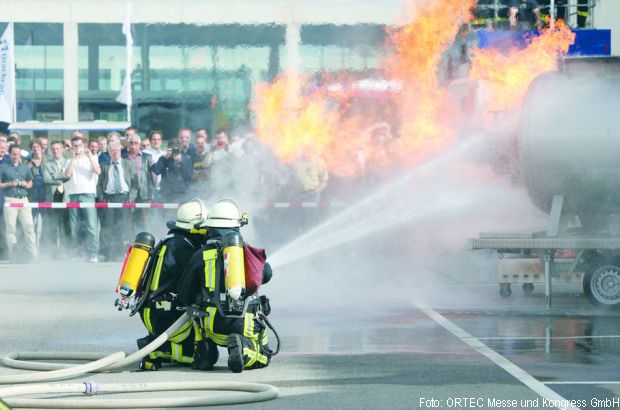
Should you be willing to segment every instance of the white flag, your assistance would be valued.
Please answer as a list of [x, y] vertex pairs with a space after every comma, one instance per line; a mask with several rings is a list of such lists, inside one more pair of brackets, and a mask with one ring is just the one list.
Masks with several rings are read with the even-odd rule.
[[131, 30], [130, 16], [131, 12], [130, 5], [128, 4], [127, 12], [125, 16], [125, 20], [122, 27], [122, 31], [126, 38], [126, 66], [125, 75], [122, 88], [116, 99], [116, 101], [127, 105], [128, 121], [130, 121], [129, 115], [132, 103], [131, 73], [132, 71], [133, 41]]
[[9, 123], [13, 122], [13, 117], [15, 101], [15, 88], [14, 46], [13, 27], [12, 23], [9, 23], [5, 31], [0, 40], [0, 121]]

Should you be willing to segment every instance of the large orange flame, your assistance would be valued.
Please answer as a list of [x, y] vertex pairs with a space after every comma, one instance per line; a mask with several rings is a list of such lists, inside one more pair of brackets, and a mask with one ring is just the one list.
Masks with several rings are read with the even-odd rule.
[[[351, 96], [346, 87], [341, 91], [328, 90], [329, 81], [324, 80], [312, 90], [300, 90], [299, 84], [308, 84], [307, 79], [282, 76], [272, 83], [256, 85], [254, 106], [257, 134], [284, 163], [291, 163], [309, 146], [323, 156], [330, 172], [345, 177], [355, 177], [372, 169], [388, 169], [394, 166], [415, 164], [453, 143], [457, 136], [461, 111], [438, 80], [438, 71], [444, 51], [448, 48], [463, 25], [471, 19], [471, 11], [477, 0], [435, 0], [426, 2], [424, 7], [414, 7], [410, 23], [390, 33], [388, 47], [394, 52], [384, 63], [388, 80], [401, 84], [401, 91], [392, 91], [388, 98], [398, 101], [397, 113], [390, 117], [387, 101], [376, 100], [375, 105], [386, 109], [373, 116], [363, 110], [347, 109]], [[559, 21], [556, 29], [544, 31], [541, 36], [532, 38], [525, 49], [504, 51], [475, 49], [473, 53], [471, 79], [484, 81], [490, 90], [490, 105], [484, 108], [491, 111], [517, 108], [529, 84], [541, 72], [556, 69], [557, 54], [565, 53], [574, 40], [574, 33]], [[353, 75], [341, 74], [335, 81], [345, 84], [357, 81]]]
[[484, 81], [489, 91], [489, 99], [487, 108], [490, 112], [518, 108], [520, 105], [529, 85], [536, 76], [547, 71], [556, 70], [559, 55], [566, 54], [570, 45], [574, 43], [575, 35], [562, 21], [558, 20], [554, 29], [545, 29], [540, 36], [530, 38], [526, 47], [522, 49], [512, 48], [508, 50], [486, 49], [474, 49], [472, 56], [473, 63], [470, 75], [472, 79]]
[[256, 121], [256, 131], [261, 140], [268, 145], [281, 160], [286, 163], [291, 163], [305, 148], [310, 147], [319, 152], [323, 152], [332, 142], [336, 120], [334, 115], [327, 111], [324, 99], [317, 95], [302, 96], [298, 94], [297, 81], [283, 75], [271, 84], [258, 84], [255, 91], [256, 101], [253, 108], [257, 114]]
[[438, 84], [438, 69], [443, 53], [452, 42], [463, 24], [471, 19], [471, 10], [476, 4], [476, 0], [453, 0], [449, 1], [435, 1], [425, 8], [418, 10], [409, 24], [392, 34], [391, 40], [395, 48], [394, 56], [388, 60], [388, 75], [401, 80], [404, 85], [402, 100], [402, 114], [403, 122], [397, 151], [400, 157], [408, 162], [416, 162], [435, 152], [454, 139], [457, 134], [452, 121], [458, 111], [451, 101], [447, 91]]
[[[268, 85], [260, 85], [256, 88], [254, 109], [256, 113], [257, 134], [262, 141], [271, 147], [279, 158], [287, 163], [292, 162], [307, 146], [311, 146], [323, 155], [330, 171], [345, 177], [357, 177], [365, 166], [372, 169], [393, 165], [398, 162], [415, 163], [453, 139], [456, 134], [450, 122], [456, 112], [449, 99], [446, 91], [440, 88], [437, 79], [437, 71], [443, 51], [448, 47], [461, 25], [470, 18], [470, 10], [475, 4], [475, 0], [434, 0], [421, 9], [413, 10], [411, 23], [394, 32], [389, 37], [395, 54], [387, 62], [387, 76], [403, 84], [398, 115], [401, 119], [400, 138], [391, 138], [392, 131], [382, 123], [390, 122], [391, 118], [368, 118], [368, 112], [342, 114], [341, 110], [330, 110], [329, 98], [337, 100], [337, 105], [346, 106], [349, 97], [345, 94], [330, 94], [323, 90], [312, 93], [297, 92], [295, 98], [291, 98], [291, 89], [295, 89], [295, 82], [285, 76]], [[342, 77], [338, 79], [346, 83], [347, 79]]]

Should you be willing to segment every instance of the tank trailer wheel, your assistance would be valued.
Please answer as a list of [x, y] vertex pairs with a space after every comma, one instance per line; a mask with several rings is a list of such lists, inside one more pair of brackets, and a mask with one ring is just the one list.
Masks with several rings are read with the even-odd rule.
[[499, 293], [501, 297], [506, 298], [510, 296], [511, 296], [512, 293], [510, 283], [500, 283], [500, 288]]
[[534, 287], [535, 288], [533, 283], [525, 283], [522, 285], [522, 289], [525, 294], [530, 294], [534, 291]]
[[607, 309], [616, 309], [620, 308], [620, 267], [613, 265], [604, 265], [595, 270], [586, 272], [583, 279], [583, 284], [584, 292], [589, 301], [595, 306]]

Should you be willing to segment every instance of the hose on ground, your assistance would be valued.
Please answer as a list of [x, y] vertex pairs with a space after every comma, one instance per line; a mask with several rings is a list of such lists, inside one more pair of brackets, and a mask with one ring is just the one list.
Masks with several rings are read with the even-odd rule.
[[[89, 372], [116, 370], [138, 362], [144, 357], [165, 343], [169, 337], [182, 327], [191, 318], [185, 313], [158, 337], [142, 349], [127, 357], [123, 351], [102, 357], [95, 354], [73, 354], [50, 352], [14, 352], [2, 358], [2, 364], [9, 367], [32, 370], [47, 371], [47, 373], [33, 373], [17, 375], [6, 375], [0, 376], [0, 384], [29, 383], [33, 382], [59, 380], [74, 377]], [[63, 364], [59, 363], [31, 362], [24, 361], [27, 359], [50, 359], [54, 360], [61, 359], [73, 360], [86, 358], [86, 360], [96, 359], [97, 361], [80, 365]]]
[[21, 385], [0, 389], [0, 394], [7, 405], [16, 408], [23, 408], [86, 409], [162, 408], [167, 407], [191, 407], [250, 403], [275, 399], [278, 395], [278, 390], [273, 386], [265, 384], [236, 382], [197, 382], [134, 383], [102, 384], [96, 385], [97, 394], [104, 393], [121, 393], [144, 392], [200, 390], [220, 390], [242, 392], [238, 393], [205, 397], [151, 398], [128, 399], [94, 398], [88, 397], [51, 399], [47, 398], [27, 399], [5, 399], [14, 396], [38, 394], [79, 393], [93, 395], [88, 389], [93, 390], [93, 385], [89, 383], [67, 383]]
[[[253, 394], [239, 393], [206, 397], [193, 397], [146, 399], [98, 399], [90, 401], [82, 399], [10, 399], [4, 401], [11, 407], [50, 408], [128, 408], [201, 406], [256, 402], [274, 399], [278, 396], [278, 390], [273, 386], [265, 384], [230, 382], [188, 382], [116, 384], [100, 384], [88, 382], [82, 383], [30, 384], [0, 388], [0, 398], [43, 393], [82, 393], [91, 395], [95, 393], [124, 393], [148, 391], [203, 390], [221, 390], [240, 391]], [[87, 373], [119, 370], [137, 362], [162, 345], [191, 318], [186, 312], [162, 334], [142, 349], [128, 356], [123, 351], [108, 355], [96, 353], [80, 353], [74, 354], [51, 352], [14, 352], [2, 358], [2, 364], [8, 367], [31, 370], [45, 371], [33, 373], [10, 375], [0, 375], [0, 384], [13, 384], [60, 380], [74, 377]], [[95, 361], [79, 365], [60, 363], [32, 362], [26, 360], [94, 360]]]

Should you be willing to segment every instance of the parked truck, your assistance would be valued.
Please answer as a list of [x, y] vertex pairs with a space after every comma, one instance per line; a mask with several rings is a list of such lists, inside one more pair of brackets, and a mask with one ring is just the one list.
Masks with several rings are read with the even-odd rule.
[[535, 286], [544, 283], [548, 306], [551, 305], [552, 281], [574, 282], [582, 281], [585, 295], [594, 305], [605, 308], [620, 308], [620, 58], [606, 57], [602, 58], [565, 58], [559, 71], [542, 74], [532, 82], [523, 103], [517, 136], [518, 156], [523, 180], [531, 200], [549, 214], [548, 226], [539, 232], [511, 233], [481, 233], [479, 238], [468, 240], [469, 249], [493, 249], [499, 253], [499, 275], [500, 295], [510, 297], [512, 284], [521, 284], [525, 293], [533, 291]]

